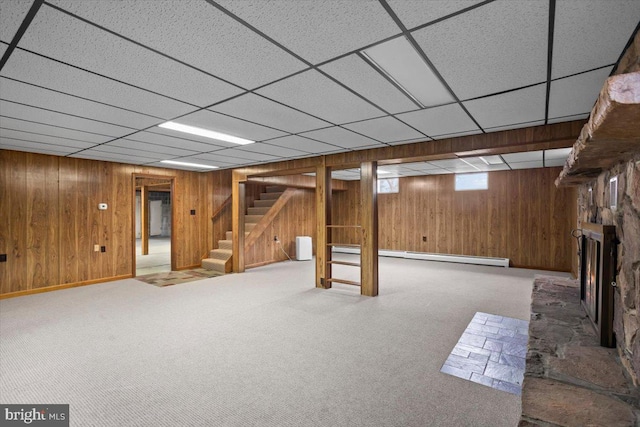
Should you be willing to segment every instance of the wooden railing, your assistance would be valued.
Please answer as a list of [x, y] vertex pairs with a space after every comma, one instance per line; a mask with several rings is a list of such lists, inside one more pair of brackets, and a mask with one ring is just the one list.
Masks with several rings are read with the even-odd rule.
[[232, 196], [230, 195], [218, 208], [213, 214], [212, 217], [212, 221], [223, 211], [226, 206], [230, 204], [232, 200]]

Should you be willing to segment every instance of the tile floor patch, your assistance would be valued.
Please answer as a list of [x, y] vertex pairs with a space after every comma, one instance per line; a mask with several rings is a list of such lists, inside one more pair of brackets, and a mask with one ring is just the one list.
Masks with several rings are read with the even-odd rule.
[[442, 367], [441, 372], [514, 394], [520, 395], [525, 370], [528, 336], [529, 321], [478, 312], [471, 321]]

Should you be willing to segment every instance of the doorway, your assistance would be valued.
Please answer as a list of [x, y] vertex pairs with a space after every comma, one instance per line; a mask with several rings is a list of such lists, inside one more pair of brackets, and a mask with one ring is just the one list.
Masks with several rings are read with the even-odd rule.
[[134, 197], [133, 234], [135, 247], [133, 264], [134, 270], [134, 276], [140, 276], [171, 271], [174, 270], [173, 241], [173, 188], [174, 178], [170, 177], [134, 174]]

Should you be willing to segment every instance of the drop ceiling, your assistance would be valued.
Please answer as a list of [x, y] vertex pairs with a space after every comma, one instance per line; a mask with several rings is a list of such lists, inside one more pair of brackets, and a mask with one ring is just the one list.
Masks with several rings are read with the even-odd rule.
[[[156, 1], [0, 0], [0, 148], [81, 158], [165, 167], [160, 160], [174, 160], [227, 168], [415, 142], [428, 144], [431, 140], [587, 118], [602, 85], [640, 22], [639, 0], [465, 0], [429, 2], [422, 0], [270, 0], [162, 0]], [[504, 155], [501, 163], [489, 165], [477, 159], [405, 164], [390, 169], [397, 176], [560, 165], [566, 157], [565, 151]], [[245, 147], [157, 127], [169, 120], [257, 141]], [[412, 60], [397, 68], [396, 52], [413, 51]], [[429, 85], [425, 93], [416, 96], [406, 89], [420, 83]], [[389, 74], [373, 65], [391, 59]], [[343, 179], [357, 179], [357, 171], [342, 171]]]

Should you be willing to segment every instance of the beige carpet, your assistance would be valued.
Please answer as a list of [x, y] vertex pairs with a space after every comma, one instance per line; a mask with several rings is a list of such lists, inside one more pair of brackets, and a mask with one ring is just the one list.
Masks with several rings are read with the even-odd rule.
[[531, 288], [535, 271], [383, 258], [380, 262], [380, 297], [361, 297], [354, 286], [325, 290], [313, 288], [315, 267], [313, 261], [280, 263], [233, 274], [159, 289], [131, 279], [9, 299], [0, 300], [0, 398], [3, 403], [69, 403], [71, 426], [350, 426], [517, 426], [521, 408], [518, 396], [439, 372], [476, 311], [527, 320], [529, 316]]

